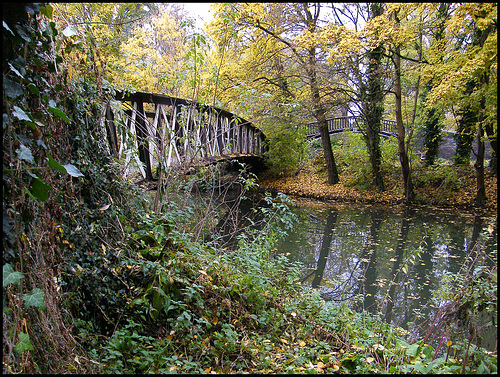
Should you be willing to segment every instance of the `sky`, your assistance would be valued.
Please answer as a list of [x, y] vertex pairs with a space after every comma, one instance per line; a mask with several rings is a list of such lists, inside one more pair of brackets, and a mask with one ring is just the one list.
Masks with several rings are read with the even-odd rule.
[[212, 12], [209, 10], [211, 3], [194, 3], [187, 2], [181, 3], [184, 7], [184, 8], [191, 16], [195, 18], [196, 22], [196, 26], [201, 29], [202, 29], [205, 22], [209, 22], [213, 16]]

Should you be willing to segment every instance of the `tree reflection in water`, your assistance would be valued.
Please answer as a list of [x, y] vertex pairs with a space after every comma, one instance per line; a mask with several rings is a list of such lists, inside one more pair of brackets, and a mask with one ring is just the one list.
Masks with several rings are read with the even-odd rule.
[[[438, 288], [441, 277], [447, 272], [457, 272], [481, 233], [496, 217], [480, 216], [465, 212], [455, 212], [433, 209], [419, 209], [366, 205], [337, 205], [330, 207], [324, 205], [310, 205], [299, 202], [299, 207], [294, 209], [299, 219], [292, 234], [278, 244], [278, 253], [288, 254], [291, 261], [300, 261], [304, 266], [302, 283], [319, 289], [324, 300], [345, 301], [353, 305], [356, 310], [366, 310], [378, 315], [386, 321], [400, 327], [424, 332], [429, 325], [429, 319], [435, 316], [438, 310], [432, 299], [434, 291]], [[362, 300], [350, 300], [360, 293]]]

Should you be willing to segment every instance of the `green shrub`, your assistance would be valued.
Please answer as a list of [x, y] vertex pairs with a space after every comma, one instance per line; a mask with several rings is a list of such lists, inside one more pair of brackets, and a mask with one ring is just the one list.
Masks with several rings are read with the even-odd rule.
[[355, 186], [359, 188], [365, 188], [371, 185], [372, 179], [372, 171], [368, 153], [362, 134], [350, 132], [344, 132], [337, 140], [335, 144], [332, 148], [341, 174], [349, 172], [349, 177], [345, 179], [344, 184], [349, 187]]
[[279, 120], [274, 120], [273, 127], [266, 130], [266, 134], [268, 141], [269, 150], [264, 154], [271, 171], [278, 176], [292, 176], [297, 171], [307, 154], [307, 144], [304, 131], [296, 128], [291, 128], [285, 121]]
[[431, 187], [442, 190], [443, 196], [447, 196], [449, 192], [458, 189], [460, 185], [460, 181], [456, 167], [446, 164], [438, 159], [434, 164], [418, 170], [418, 173], [413, 174], [415, 187]]

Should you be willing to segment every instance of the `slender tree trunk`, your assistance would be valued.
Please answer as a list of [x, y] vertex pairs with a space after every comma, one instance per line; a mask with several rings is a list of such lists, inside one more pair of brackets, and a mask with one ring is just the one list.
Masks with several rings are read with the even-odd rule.
[[[327, 122], [326, 119], [326, 112], [321, 102], [320, 92], [317, 80], [317, 75], [316, 71], [317, 67], [316, 56], [316, 47], [311, 47], [308, 52], [308, 63], [306, 69], [311, 93], [312, 105], [315, 119], [316, 119], [321, 137], [324, 156], [328, 174], [328, 184], [334, 185], [340, 182], [338, 172], [331, 145]], [[306, 18], [306, 24], [310, 32], [314, 32], [316, 27], [317, 17], [319, 14], [312, 15], [308, 7], [308, 3], [302, 3]]]
[[[367, 54], [368, 60], [368, 90], [366, 91], [363, 83], [361, 89], [363, 100], [363, 107], [366, 123], [366, 129], [365, 140], [368, 148], [373, 177], [373, 184], [380, 191], [384, 191], [385, 187], [381, 170], [381, 165], [382, 157], [380, 147], [380, 133], [383, 111], [383, 99], [384, 95], [382, 81], [381, 60], [383, 56], [383, 46], [379, 45]], [[371, 5], [370, 12], [370, 17], [375, 18], [383, 13], [383, 8], [377, 3]]]
[[337, 168], [332, 149], [325, 112], [319, 98], [319, 89], [313, 84], [313, 80], [311, 80], [311, 89], [313, 102], [313, 106], [316, 120], [317, 120], [319, 132], [320, 132], [324, 156], [328, 174], [328, 184], [334, 185], [340, 182]]
[[[486, 203], [486, 194], [484, 176], [484, 167], [485, 147], [484, 134], [485, 124], [488, 124], [487, 129], [490, 132], [492, 127], [490, 121], [487, 121], [486, 108], [486, 100], [484, 92], [485, 89], [489, 83], [489, 70], [485, 70], [481, 75], [478, 83], [479, 85], [479, 90], [483, 90], [479, 105], [479, 110], [475, 110], [477, 122], [476, 121], [477, 133], [477, 148], [476, 161], [474, 165], [476, 173], [476, 194], [475, 207], [483, 207]], [[483, 47], [486, 40], [489, 34], [494, 32], [491, 25], [484, 30], [478, 27], [476, 27], [473, 39], [473, 45]], [[496, 150], [493, 150], [494, 154], [496, 155]], [[474, 86], [474, 81], [470, 83]]]
[[[454, 137], [456, 142], [456, 149], [454, 159], [454, 163], [457, 165], [468, 165], [470, 161], [472, 146], [474, 138], [474, 128], [477, 122], [477, 111], [472, 109], [470, 105], [467, 104], [459, 110], [460, 117], [457, 126], [457, 131]], [[475, 84], [471, 79], [466, 85], [465, 93], [468, 97], [473, 93]]]
[[484, 131], [482, 126], [479, 122], [477, 135], [478, 151], [476, 161], [474, 165], [476, 174], [476, 194], [475, 207], [483, 207], [486, 203], [486, 196], [484, 176], [484, 158], [485, 154]]
[[394, 63], [395, 65], [395, 109], [398, 134], [398, 145], [399, 157], [401, 165], [403, 178], [403, 184], [406, 204], [411, 203], [414, 199], [414, 194], [411, 173], [405, 139], [405, 129], [402, 116], [402, 101], [401, 78], [401, 70], [400, 47], [395, 45]]

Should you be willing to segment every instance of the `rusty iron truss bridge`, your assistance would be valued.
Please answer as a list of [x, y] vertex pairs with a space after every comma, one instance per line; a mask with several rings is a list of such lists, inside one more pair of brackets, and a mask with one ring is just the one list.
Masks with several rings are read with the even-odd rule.
[[[261, 158], [266, 150], [265, 135], [250, 122], [225, 110], [188, 100], [165, 95], [141, 92], [129, 93], [117, 92], [115, 98], [118, 102], [113, 105], [109, 104], [103, 118], [111, 151], [115, 157], [125, 158], [125, 176], [127, 173], [131, 158], [135, 159], [144, 180], [155, 180], [151, 169], [161, 161], [167, 168], [184, 166], [193, 162], [214, 162], [223, 160]], [[125, 127], [117, 127], [117, 122], [121, 123]], [[139, 153], [130, 153], [131, 149]]]

